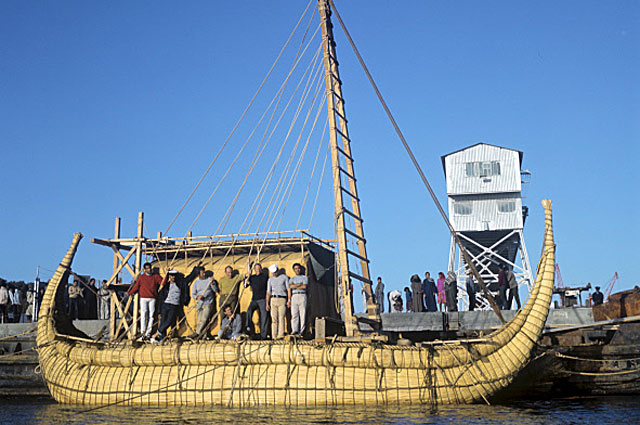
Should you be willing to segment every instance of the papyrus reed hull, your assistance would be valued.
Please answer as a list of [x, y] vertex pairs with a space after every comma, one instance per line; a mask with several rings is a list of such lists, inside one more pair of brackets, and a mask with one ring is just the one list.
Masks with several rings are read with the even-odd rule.
[[482, 401], [510, 383], [516, 374], [527, 364], [547, 318], [554, 279], [554, 247], [550, 201], [543, 201], [546, 213], [544, 247], [538, 268], [537, 280], [526, 305], [511, 322], [482, 340], [429, 343], [417, 348], [359, 343], [332, 343], [265, 341], [178, 343], [155, 345], [109, 347], [70, 341], [56, 334], [54, 319], [55, 294], [71, 263], [81, 236], [76, 234], [72, 244], [51, 281], [44, 297], [38, 324], [37, 342], [43, 376], [53, 397], [60, 403], [96, 405], [115, 403], [135, 405], [246, 405], [275, 404], [299, 406], [354, 404], [450, 404]]

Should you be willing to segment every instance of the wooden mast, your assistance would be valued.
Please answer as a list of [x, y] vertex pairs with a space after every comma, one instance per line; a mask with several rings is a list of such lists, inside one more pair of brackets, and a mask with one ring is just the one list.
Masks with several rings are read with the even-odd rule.
[[[359, 334], [358, 327], [353, 312], [353, 301], [351, 287], [351, 278], [362, 282], [366, 299], [368, 317], [373, 325], [380, 323], [380, 317], [372, 293], [372, 283], [369, 270], [369, 261], [367, 255], [355, 175], [343, 98], [330, 16], [331, 12], [329, 0], [318, 0], [318, 7], [321, 23], [327, 104], [329, 121], [333, 184], [335, 205], [335, 225], [338, 242], [338, 276], [342, 290], [346, 336], [354, 336]], [[355, 273], [350, 270], [350, 257], [361, 265], [361, 275]], [[349, 250], [349, 242], [356, 242], [357, 252]], [[350, 202], [351, 209], [346, 208], [345, 204]], [[354, 225], [349, 229], [349, 222]]]

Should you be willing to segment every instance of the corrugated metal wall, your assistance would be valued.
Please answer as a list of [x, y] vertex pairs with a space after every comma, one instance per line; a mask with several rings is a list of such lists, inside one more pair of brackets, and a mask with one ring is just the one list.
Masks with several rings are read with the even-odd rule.
[[[521, 184], [519, 152], [511, 149], [502, 148], [484, 144], [478, 144], [445, 157], [445, 172], [447, 187], [447, 194], [452, 195], [486, 193], [521, 192]], [[474, 163], [491, 162], [497, 160], [500, 164], [500, 175], [493, 175], [485, 177], [476, 176], [468, 177], [467, 173], [468, 163]]]
[[491, 231], [523, 228], [521, 190], [520, 153], [514, 150], [485, 144], [478, 144], [451, 154], [444, 158], [450, 219], [456, 231]]
[[[460, 231], [488, 231], [514, 229], [523, 229], [522, 210], [522, 201], [519, 193], [507, 193], [505, 194], [479, 195], [472, 195], [449, 197], [449, 218], [455, 230]], [[509, 212], [499, 212], [499, 204], [500, 202], [509, 203], [513, 203], [513, 211]], [[471, 211], [468, 215], [458, 213], [460, 210], [467, 211], [469, 206]], [[457, 213], [455, 203], [461, 204], [464, 208], [459, 208]]]

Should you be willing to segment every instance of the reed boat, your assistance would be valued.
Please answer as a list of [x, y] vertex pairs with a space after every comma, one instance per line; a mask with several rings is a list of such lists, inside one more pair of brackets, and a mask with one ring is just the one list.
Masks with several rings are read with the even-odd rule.
[[[259, 240], [259, 260], [265, 263], [276, 257], [279, 263], [302, 262], [308, 266], [310, 284], [309, 302], [317, 320], [341, 320], [344, 328], [311, 340], [293, 337], [271, 340], [211, 340], [176, 337], [191, 332], [189, 314], [174, 331], [175, 336], [158, 345], [139, 342], [137, 295], [122, 301], [118, 295], [118, 274], [128, 271], [135, 280], [143, 259], [150, 258], [162, 274], [170, 268], [186, 272], [195, 264], [203, 263], [212, 268], [231, 263], [239, 268], [254, 258], [257, 234], [251, 239], [213, 237], [172, 239], [160, 235], [154, 239], [143, 237], [143, 217], [139, 216], [137, 237], [120, 238], [118, 218], [114, 239], [91, 239], [113, 249], [113, 274], [107, 283], [111, 290], [110, 340], [90, 337], [77, 330], [64, 312], [64, 295], [69, 277], [75, 274], [70, 267], [83, 235], [77, 233], [49, 284], [41, 304], [37, 333], [37, 345], [42, 375], [53, 398], [60, 403], [86, 405], [219, 405], [230, 406], [275, 405], [298, 406], [407, 404], [437, 405], [483, 402], [510, 383], [529, 362], [548, 315], [555, 274], [555, 250], [552, 225], [551, 201], [542, 201], [545, 212], [544, 242], [535, 283], [522, 310], [500, 329], [482, 338], [445, 341], [424, 341], [409, 345], [397, 344], [382, 331], [379, 313], [374, 302], [353, 163], [330, 16], [337, 12], [331, 0], [318, 0], [322, 41], [322, 51], [334, 198], [336, 244], [327, 244], [305, 233], [296, 238], [278, 236]], [[366, 298], [367, 317], [358, 317], [353, 313], [352, 284], [360, 281]], [[395, 123], [402, 142], [449, 228], [453, 230], [419, 166]], [[470, 269], [493, 306], [492, 298], [464, 247], [457, 241]], [[240, 290], [240, 311], [244, 311], [251, 294]], [[322, 299], [331, 301], [318, 308]], [[135, 266], [128, 264], [135, 257]]]

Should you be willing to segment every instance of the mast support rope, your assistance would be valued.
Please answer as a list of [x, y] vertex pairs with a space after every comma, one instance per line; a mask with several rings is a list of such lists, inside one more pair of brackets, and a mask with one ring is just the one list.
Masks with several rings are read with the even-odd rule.
[[163, 234], [166, 235], [180, 215], [212, 168], [213, 166], [242, 121], [249, 110], [268, 79], [299, 26], [307, 12], [313, 0], [310, 0], [305, 9], [276, 58], [266, 75], [245, 109], [236, 123], [231, 132], [223, 144], [214, 158], [211, 162], [194, 188], [187, 198], [182, 206]]

